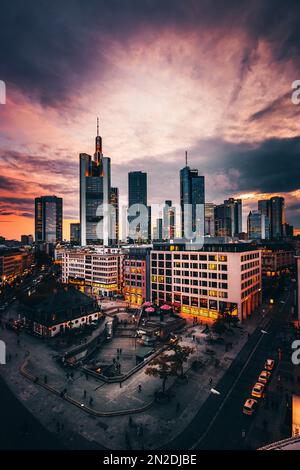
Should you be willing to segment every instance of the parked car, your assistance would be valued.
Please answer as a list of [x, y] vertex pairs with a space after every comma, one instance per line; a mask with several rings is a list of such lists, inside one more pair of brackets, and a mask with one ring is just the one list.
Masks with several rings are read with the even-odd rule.
[[254, 386], [252, 390], [251, 395], [253, 397], [262, 398], [264, 390], [264, 384], [257, 382]]
[[252, 398], [248, 398], [245, 402], [243, 408], [243, 413], [250, 416], [255, 412], [257, 405], [258, 401]]
[[276, 362], [272, 359], [267, 359], [265, 363], [265, 369], [268, 371], [272, 371], [274, 367], [275, 363]]
[[259, 382], [265, 385], [268, 381], [271, 374], [269, 371], [265, 370], [263, 370], [260, 374], [258, 379], [258, 383]]

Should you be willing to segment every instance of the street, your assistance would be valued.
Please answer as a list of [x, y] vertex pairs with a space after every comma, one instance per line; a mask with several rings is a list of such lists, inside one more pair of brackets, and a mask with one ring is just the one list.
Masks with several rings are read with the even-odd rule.
[[[277, 359], [276, 335], [285, 322], [290, 311], [291, 293], [284, 292], [283, 297], [285, 304], [278, 302], [259, 327], [255, 331], [223, 377], [215, 387], [220, 393], [220, 395], [211, 394], [185, 431], [167, 445], [169, 449], [245, 449], [245, 437], [251, 425], [253, 418], [242, 414], [243, 404], [250, 395], [252, 387], [257, 380], [258, 375], [263, 369], [265, 361], [268, 357]], [[262, 333], [262, 329], [268, 332], [266, 334]]]

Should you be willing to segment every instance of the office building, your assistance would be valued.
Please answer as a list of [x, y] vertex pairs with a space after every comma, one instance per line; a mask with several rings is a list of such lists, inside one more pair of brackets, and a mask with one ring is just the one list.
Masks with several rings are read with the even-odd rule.
[[205, 203], [205, 235], [208, 236], [214, 237], [215, 235], [215, 204], [211, 203]]
[[261, 303], [261, 251], [246, 243], [226, 244], [205, 244], [200, 251], [187, 251], [184, 244], [163, 244], [154, 244], [151, 254], [151, 295], [152, 301], [159, 305], [166, 303], [173, 305], [184, 315], [196, 316], [203, 320], [214, 320], [225, 314], [236, 316], [241, 320], [247, 319]]
[[262, 242], [259, 246], [262, 253], [262, 275], [265, 277], [279, 277], [284, 273], [288, 273], [295, 264], [295, 252], [293, 247], [291, 244], [280, 241], [276, 242], [271, 241]]
[[[136, 241], [142, 243], [151, 239], [151, 207], [147, 205], [147, 173], [139, 171], [128, 172], [128, 210], [133, 210], [133, 214], [128, 215], [128, 221], [129, 225], [128, 236], [130, 241]], [[137, 216], [143, 217], [143, 221], [138, 223], [136, 220]]]
[[77, 285], [83, 292], [97, 296], [112, 297], [113, 295], [120, 294], [122, 289], [122, 265], [124, 255], [120, 249], [108, 247], [96, 247], [66, 248], [61, 248], [56, 251], [55, 258], [61, 260], [62, 270], [62, 282]]
[[21, 235], [21, 244], [24, 245], [32, 245], [34, 240], [33, 239], [33, 235]]
[[205, 193], [205, 177], [198, 174], [198, 170], [190, 168], [187, 163], [187, 151], [186, 154], [186, 166], [180, 170], [180, 194], [181, 216], [181, 230], [182, 238], [193, 239], [192, 232], [196, 233], [196, 227], [197, 229], [197, 235], [204, 236], [204, 215]]
[[175, 226], [176, 222], [175, 220], [176, 212], [176, 208], [172, 206], [172, 201], [170, 200], [166, 200], [165, 203], [163, 210], [163, 231], [162, 238], [167, 241], [172, 240], [175, 238]]
[[269, 220], [267, 216], [259, 211], [250, 211], [247, 220], [247, 228], [248, 238], [251, 240], [268, 239], [270, 238], [269, 227]]
[[215, 209], [215, 235], [225, 237], [234, 237], [238, 238], [240, 233], [242, 233], [242, 203], [241, 199], [228, 198], [230, 199], [224, 201], [224, 203], [216, 206]]
[[224, 201], [224, 205], [226, 205], [229, 209], [230, 213], [231, 225], [231, 236], [234, 237], [238, 237], [239, 235], [242, 231], [242, 201], [241, 199], [229, 198], [230, 199]]
[[34, 255], [32, 251], [13, 249], [0, 249], [0, 282], [10, 282], [14, 280], [18, 276], [22, 275], [25, 271], [30, 269], [34, 261]]
[[111, 227], [114, 234], [112, 242], [113, 244], [117, 244], [119, 240], [119, 189], [116, 187], [111, 187], [111, 204], [114, 208], [114, 212], [111, 221]]
[[229, 207], [224, 204], [220, 204], [215, 206], [214, 211], [215, 232], [215, 236], [220, 237], [231, 237], [232, 230], [231, 211]]
[[70, 223], [70, 240], [71, 244], [76, 245], [80, 245], [80, 223]]
[[62, 198], [54, 196], [44, 196], [35, 198], [35, 241], [36, 243], [40, 242], [50, 244], [54, 244], [62, 241], [62, 232], [63, 210], [63, 203]]
[[271, 238], [274, 239], [278, 239], [283, 238], [283, 224], [285, 223], [284, 208], [284, 198], [275, 196], [270, 199], [271, 222]]
[[151, 247], [143, 246], [131, 247], [127, 256], [124, 257], [123, 266], [123, 292], [125, 300], [129, 303], [131, 307], [137, 307], [142, 305], [146, 301], [150, 301], [150, 259]]
[[81, 240], [81, 245], [84, 246], [91, 244], [100, 244], [109, 245], [113, 236], [111, 232], [110, 214], [108, 212], [109, 205], [111, 201], [111, 162], [110, 158], [104, 156], [102, 148], [102, 139], [99, 133], [99, 120], [97, 120], [97, 135], [95, 141], [95, 152], [93, 157], [85, 153], [80, 153], [80, 218]]
[[162, 218], [158, 218], [156, 219], [155, 236], [153, 238], [157, 241], [163, 241], [163, 220]]
[[[268, 218], [270, 226], [269, 228], [270, 234], [270, 238], [274, 240], [279, 239], [286, 237], [284, 226], [285, 222], [284, 206], [285, 204], [284, 198], [276, 196], [269, 199], [261, 200], [258, 201], [258, 210]], [[292, 232], [288, 231], [290, 237], [291, 233]]]

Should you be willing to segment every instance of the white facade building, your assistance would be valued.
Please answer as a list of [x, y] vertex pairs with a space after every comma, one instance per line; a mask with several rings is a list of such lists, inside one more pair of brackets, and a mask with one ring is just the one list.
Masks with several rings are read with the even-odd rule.
[[201, 319], [215, 319], [224, 313], [229, 313], [236, 316], [241, 320], [245, 320], [261, 303], [261, 252], [249, 245], [243, 244], [205, 244], [202, 251], [185, 251], [185, 246], [178, 244], [156, 244], [151, 254], [151, 295], [152, 301], [159, 305], [166, 303], [170, 304], [178, 308], [182, 314], [197, 316]]
[[110, 297], [121, 292], [122, 282], [122, 262], [124, 255], [121, 249], [117, 248], [105, 248], [96, 246], [94, 247], [70, 248], [59, 248], [59, 254], [55, 255], [61, 259], [62, 267], [62, 282], [67, 283], [74, 284], [80, 287], [83, 291], [97, 295]]

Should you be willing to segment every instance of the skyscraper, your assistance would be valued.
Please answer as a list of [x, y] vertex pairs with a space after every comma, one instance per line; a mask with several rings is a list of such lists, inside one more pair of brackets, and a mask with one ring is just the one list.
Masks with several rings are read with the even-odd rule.
[[81, 239], [81, 245], [84, 246], [90, 244], [100, 244], [109, 245], [111, 242], [110, 229], [110, 217], [107, 212], [111, 199], [111, 162], [110, 158], [104, 156], [102, 150], [102, 139], [99, 133], [99, 121], [97, 118], [97, 135], [95, 141], [95, 152], [93, 157], [85, 153], [80, 153], [80, 217]]
[[115, 211], [114, 216], [114, 220], [112, 220], [112, 230], [114, 226], [114, 229], [115, 234], [113, 240], [114, 243], [118, 243], [119, 239], [119, 189], [116, 187], [111, 187], [111, 204], [113, 207]]
[[225, 204], [220, 204], [215, 206], [214, 212], [215, 230], [215, 236], [220, 237], [226, 237], [226, 236], [230, 237], [232, 232], [231, 210], [229, 206]]
[[70, 240], [71, 244], [78, 245], [80, 245], [80, 223], [70, 223]]
[[173, 240], [175, 236], [175, 215], [176, 211], [175, 207], [172, 206], [172, 201], [170, 200], [165, 200], [165, 205], [163, 209], [163, 229], [162, 238], [165, 240]]
[[259, 211], [250, 211], [247, 220], [247, 228], [248, 238], [251, 240], [265, 239], [269, 239], [270, 234], [269, 233], [269, 220], [267, 216]]
[[215, 235], [215, 215], [214, 211], [216, 207], [214, 203], [205, 203], [205, 235], [210, 235], [208, 236], [214, 237]]
[[[204, 221], [201, 220], [201, 215], [203, 211], [203, 220], [204, 218], [205, 190], [205, 177], [199, 175], [197, 169], [190, 169], [187, 163], [187, 151], [186, 154], [186, 166], [180, 170], [180, 193], [181, 215], [181, 230], [183, 238], [189, 238], [191, 235], [189, 231], [195, 232], [197, 227], [198, 232], [204, 225]], [[185, 233], [187, 227], [185, 227], [185, 221], [191, 220], [189, 229], [187, 233]]]
[[162, 241], [163, 237], [163, 219], [161, 218], [157, 218], [156, 223], [156, 236], [158, 241]]
[[55, 196], [43, 196], [35, 198], [35, 242], [57, 243], [62, 241], [62, 231], [63, 209], [63, 199]]
[[219, 205], [215, 207], [215, 228], [216, 236], [222, 236], [237, 237], [242, 231], [242, 203], [241, 199], [228, 198], [230, 199], [224, 201], [224, 203]]
[[231, 236], [233, 237], [237, 237], [242, 231], [242, 201], [241, 199], [229, 198], [229, 199], [224, 201], [224, 204], [228, 207], [229, 207], [230, 212], [231, 226]]
[[272, 239], [279, 239], [283, 237], [283, 224], [285, 223], [284, 208], [284, 198], [275, 196], [270, 199], [271, 224], [271, 235]]
[[[134, 171], [128, 173], [128, 209], [135, 205], [134, 213], [137, 213], [137, 216], [132, 215], [128, 215], [129, 229], [129, 239], [132, 240], [132, 239], [142, 241], [151, 240], [151, 207], [148, 207], [147, 202], [147, 173], [140, 171]], [[146, 207], [147, 213], [148, 221], [145, 220], [145, 226], [138, 224], [136, 228], [132, 228], [130, 225], [136, 218], [140, 214], [142, 215]]]

